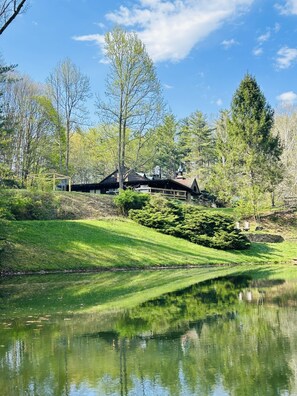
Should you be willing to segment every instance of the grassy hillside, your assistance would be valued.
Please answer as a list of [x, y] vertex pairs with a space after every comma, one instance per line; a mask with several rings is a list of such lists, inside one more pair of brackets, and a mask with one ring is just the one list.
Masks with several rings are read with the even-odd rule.
[[136, 224], [131, 221], [123, 219], [110, 218], [105, 220], [51, 221], [27, 221], [11, 222], [9, 228], [9, 246], [1, 256], [0, 272], [18, 271], [97, 270], [104, 268], [147, 268], [151, 266], [177, 266], [217, 264], [266, 263], [278, 263], [285, 262], [292, 263], [292, 259], [297, 259], [297, 245], [295, 241], [286, 241], [280, 244], [253, 244], [252, 248], [246, 251], [220, 251], [193, 244], [184, 240], [161, 234], [155, 231]]

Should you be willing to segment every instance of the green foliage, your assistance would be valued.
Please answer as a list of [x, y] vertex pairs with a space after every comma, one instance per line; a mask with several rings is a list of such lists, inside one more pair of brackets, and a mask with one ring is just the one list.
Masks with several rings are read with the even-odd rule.
[[185, 163], [188, 172], [193, 175], [200, 175], [205, 181], [208, 177], [210, 166], [214, 161], [215, 156], [213, 130], [209, 125], [204, 114], [200, 111], [196, 111], [183, 121], [180, 133], [179, 143], [184, 151], [183, 163]]
[[145, 226], [156, 229], [167, 234], [176, 235], [176, 228], [183, 219], [184, 215], [183, 214], [182, 204], [178, 201], [168, 200], [160, 196], [156, 195], [151, 197], [147, 205], [141, 210], [131, 210], [129, 213], [130, 218]]
[[230, 113], [222, 112], [221, 117], [217, 125], [217, 152], [219, 161], [214, 168], [210, 184], [213, 192], [226, 202], [231, 202], [234, 196], [241, 200], [241, 206], [246, 205], [247, 212], [251, 206], [254, 217], [258, 217], [260, 201], [266, 193], [273, 192], [282, 179], [282, 168], [280, 160], [282, 149], [279, 138], [272, 134], [273, 118], [274, 113], [267, 102], [254, 77], [247, 74], [241, 82], [233, 97]]
[[37, 191], [23, 191], [3, 190], [1, 195], [0, 204], [0, 218], [6, 219], [25, 220], [50, 220], [56, 218], [59, 205], [59, 201], [56, 196], [52, 193]]
[[149, 198], [150, 198], [148, 194], [139, 193], [129, 189], [125, 190], [120, 190], [119, 194], [114, 198], [114, 202], [116, 206], [120, 209], [122, 214], [126, 216], [127, 216], [129, 211], [132, 209], [142, 209], [149, 200]]
[[130, 218], [145, 226], [154, 228], [161, 232], [189, 240], [189, 241], [209, 247], [220, 249], [244, 249], [249, 248], [250, 244], [246, 237], [241, 233], [234, 229], [234, 218], [222, 214], [206, 211], [192, 205], [186, 205], [160, 197], [152, 197], [146, 206], [141, 210], [131, 210], [129, 213]]

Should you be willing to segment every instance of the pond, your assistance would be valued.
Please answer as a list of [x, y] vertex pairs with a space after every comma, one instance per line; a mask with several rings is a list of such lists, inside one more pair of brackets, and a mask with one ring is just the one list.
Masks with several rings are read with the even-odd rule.
[[[297, 284], [296, 280], [286, 281], [281, 278], [256, 278], [247, 272], [197, 282], [157, 296], [122, 309], [111, 308], [102, 310], [93, 310], [91, 305], [99, 304], [98, 296], [108, 304], [105, 287], [113, 276], [119, 286], [121, 275], [127, 286], [127, 278], [134, 282], [144, 275], [137, 274], [77, 275], [49, 276], [5, 279], [1, 281], [0, 340], [0, 384], [1, 394], [10, 396], [21, 395], [167, 395], [297, 395]], [[118, 298], [115, 290], [109, 290], [110, 299]]]

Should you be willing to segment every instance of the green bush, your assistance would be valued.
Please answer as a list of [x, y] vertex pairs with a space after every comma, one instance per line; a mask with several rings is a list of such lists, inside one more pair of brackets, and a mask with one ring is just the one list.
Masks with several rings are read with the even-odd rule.
[[56, 218], [59, 205], [59, 201], [53, 193], [47, 193], [38, 191], [16, 190], [1, 190], [0, 207], [0, 218], [11, 220], [48, 220]]
[[130, 218], [143, 225], [148, 227], [153, 228], [165, 233], [174, 235], [175, 233], [174, 229], [184, 217], [183, 212], [182, 205], [174, 201], [170, 201], [160, 196], [152, 196], [150, 200], [142, 210], [131, 210], [129, 213]]
[[131, 210], [129, 213], [130, 218], [145, 226], [156, 229], [161, 232], [189, 240], [189, 241], [209, 247], [220, 249], [245, 249], [249, 247], [250, 243], [245, 235], [234, 229], [234, 218], [221, 214], [203, 210], [193, 205], [186, 205], [175, 201], [171, 201], [161, 197], [151, 197], [151, 199], [142, 210]]
[[114, 198], [114, 202], [116, 206], [120, 209], [122, 214], [126, 216], [127, 216], [130, 210], [133, 209], [142, 209], [146, 204], [149, 200], [149, 198], [150, 198], [148, 194], [139, 193], [129, 189], [126, 190], [121, 190], [119, 194]]

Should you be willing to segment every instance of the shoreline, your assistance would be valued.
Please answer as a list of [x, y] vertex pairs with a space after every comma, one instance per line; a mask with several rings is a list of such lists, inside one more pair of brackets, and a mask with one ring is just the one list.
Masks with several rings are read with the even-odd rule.
[[156, 266], [140, 267], [132, 266], [134, 267], [102, 267], [94, 269], [86, 269], [52, 270], [24, 271], [16, 271], [18, 272], [10, 271], [0, 271], [0, 278], [19, 276], [43, 275], [68, 274], [94, 274], [98, 273], [119, 272], [148, 272], [172, 270], [184, 270], [201, 269], [224, 268], [233, 268], [237, 266], [239, 267], [243, 265], [246, 265], [252, 268], [253, 266], [270, 265], [268, 266], [278, 265], [297, 266], [297, 259], [290, 262], [279, 262], [251, 263], [246, 262], [240, 263], [217, 263], [213, 264], [181, 265]]

